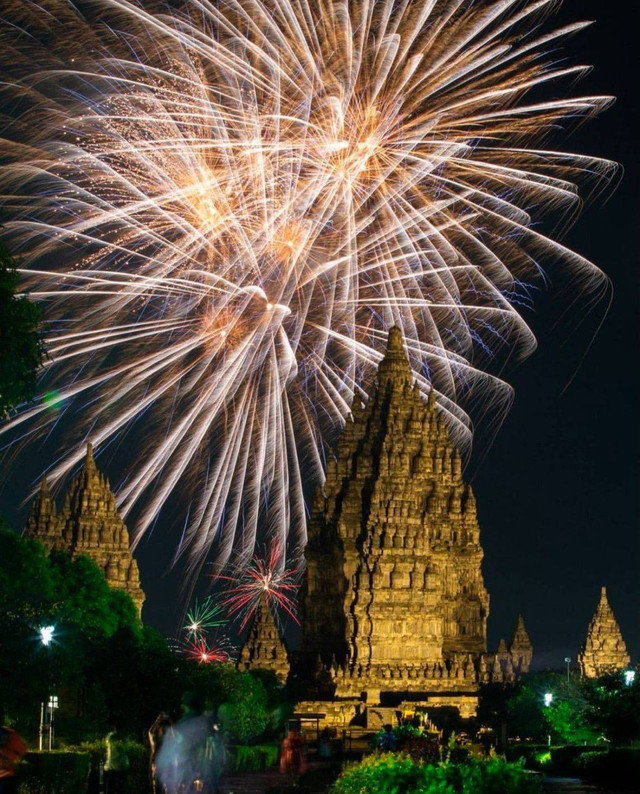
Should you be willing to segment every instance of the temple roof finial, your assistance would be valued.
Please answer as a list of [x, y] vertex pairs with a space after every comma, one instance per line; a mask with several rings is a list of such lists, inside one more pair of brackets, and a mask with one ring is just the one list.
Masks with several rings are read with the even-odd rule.
[[381, 383], [388, 380], [401, 381], [408, 380], [412, 382], [414, 377], [405, 348], [402, 330], [399, 326], [395, 325], [389, 329], [386, 350], [378, 369], [378, 382]]

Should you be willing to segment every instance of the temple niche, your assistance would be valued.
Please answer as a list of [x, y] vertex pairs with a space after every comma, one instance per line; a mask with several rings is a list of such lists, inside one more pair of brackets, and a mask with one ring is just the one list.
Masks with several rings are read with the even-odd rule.
[[373, 391], [364, 407], [357, 398], [337, 446], [335, 458], [329, 462], [324, 487], [317, 490], [312, 508], [302, 599], [302, 642], [294, 664], [295, 677], [305, 681], [313, 700], [299, 706], [299, 710], [321, 711], [325, 701], [364, 702], [368, 705], [420, 699], [428, 705], [452, 705], [465, 717], [475, 713], [480, 682], [513, 680], [530, 667], [532, 647], [520, 616], [509, 647], [503, 641], [497, 653], [487, 653], [486, 638], [489, 598], [481, 573], [482, 551], [473, 489], [463, 481], [461, 456], [454, 445], [432, 391], [427, 402], [420, 393], [406, 355], [400, 330], [392, 327]]
[[86, 456], [83, 467], [72, 483], [63, 501], [63, 508], [58, 512], [45, 478], [36, 497], [24, 532], [25, 536], [40, 541], [48, 551], [55, 550], [66, 551], [74, 557], [83, 554], [89, 556], [102, 570], [109, 585], [122, 590], [131, 596], [140, 616], [145, 597], [140, 585], [138, 566], [130, 551], [130, 540], [128, 530], [117, 510], [115, 496], [106, 477], [97, 469], [93, 456], [92, 445], [88, 443]]
[[581, 675], [590, 678], [596, 677], [623, 669], [629, 665], [630, 658], [617, 621], [607, 599], [606, 588], [602, 586], [600, 599], [595, 612], [590, 622], [585, 640], [579, 652], [578, 661]]

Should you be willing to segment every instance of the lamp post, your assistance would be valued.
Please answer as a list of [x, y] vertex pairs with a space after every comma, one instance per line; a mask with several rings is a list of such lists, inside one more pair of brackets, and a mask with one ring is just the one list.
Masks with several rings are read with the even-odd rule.
[[[45, 703], [41, 702], [40, 706], [39, 737], [38, 747], [41, 752], [44, 748], [44, 744], [45, 724], [48, 729], [48, 749], [52, 751], [54, 738], [54, 714], [55, 710], [58, 706], [58, 697], [53, 695], [49, 694], [45, 712]], [[39, 632], [40, 642], [45, 648], [49, 648], [54, 640], [55, 628], [53, 625], [41, 626]], [[51, 684], [48, 680], [48, 689]]]
[[634, 670], [626, 670], [624, 673], [624, 679], [625, 683], [627, 686], [631, 686], [635, 680], [635, 676], [636, 674]]
[[[553, 694], [549, 692], [544, 693], [544, 706], [548, 708], [551, 704], [553, 700]], [[551, 747], [551, 734], [548, 734], [548, 746]]]
[[567, 684], [571, 683], [570, 682], [570, 668], [571, 658], [567, 656], [567, 657], [564, 658], [564, 661], [567, 667]]

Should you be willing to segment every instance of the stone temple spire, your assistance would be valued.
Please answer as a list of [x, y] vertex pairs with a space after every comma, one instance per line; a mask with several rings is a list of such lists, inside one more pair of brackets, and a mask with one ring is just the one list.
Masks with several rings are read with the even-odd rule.
[[250, 627], [246, 641], [240, 651], [238, 662], [238, 668], [246, 670], [259, 668], [274, 671], [280, 683], [285, 684], [289, 671], [289, 664], [287, 650], [280, 637], [276, 623], [265, 594], [263, 594]]
[[439, 410], [433, 389], [426, 401], [421, 394], [408, 361], [400, 328], [392, 328], [374, 386], [364, 408], [357, 401], [338, 441], [335, 457], [328, 462], [325, 485], [317, 491], [310, 520], [306, 578], [303, 591], [302, 656], [321, 659], [327, 670], [335, 664], [346, 672], [338, 680], [336, 696], [348, 697], [366, 690], [374, 701], [383, 689], [406, 690], [408, 676], [415, 691], [447, 686], [449, 678], [459, 676], [461, 681], [450, 688], [468, 691], [470, 672], [486, 649], [487, 594], [481, 572], [482, 550], [472, 488], [463, 481], [461, 459]]
[[518, 615], [516, 623], [509, 646], [509, 651], [511, 655], [513, 665], [519, 674], [528, 673], [533, 655], [533, 647], [526, 629], [522, 615]]
[[602, 586], [600, 599], [595, 613], [590, 622], [585, 640], [579, 652], [578, 661], [581, 673], [584, 677], [596, 677], [625, 668], [629, 664], [630, 660], [619, 626], [607, 599], [606, 588]]
[[74, 479], [65, 497], [62, 510], [57, 514], [52, 498], [44, 481], [32, 507], [32, 513], [27, 523], [25, 534], [42, 542], [49, 552], [53, 549], [68, 551], [73, 557], [85, 553], [102, 569], [109, 584], [128, 593], [140, 612], [144, 601], [144, 594], [140, 586], [138, 567], [130, 551], [129, 531], [118, 513], [115, 496], [106, 477], [98, 470], [93, 455], [92, 445], [88, 444], [83, 468]]
[[60, 536], [58, 519], [55, 503], [48, 487], [46, 477], [43, 476], [39, 490], [35, 497], [31, 508], [31, 512], [26, 524], [24, 533], [25, 537], [38, 539], [49, 550], [63, 547], [62, 540]]

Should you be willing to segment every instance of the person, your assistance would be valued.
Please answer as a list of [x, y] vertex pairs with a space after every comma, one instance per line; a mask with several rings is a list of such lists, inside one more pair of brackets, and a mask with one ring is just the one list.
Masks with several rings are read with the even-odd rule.
[[196, 791], [205, 791], [208, 784], [207, 776], [209, 772], [206, 760], [207, 741], [210, 732], [209, 721], [202, 713], [201, 703], [193, 693], [185, 693], [182, 700], [183, 717], [165, 737], [155, 757], [156, 775], [168, 794], [189, 794]]
[[287, 735], [283, 741], [281, 750], [280, 767], [280, 773], [288, 773], [292, 775], [301, 774], [305, 771], [306, 767], [304, 752], [304, 740], [299, 728], [298, 724], [293, 721], [289, 723]]
[[0, 729], [0, 794], [15, 794], [17, 791], [17, 786], [16, 769], [19, 762], [25, 754], [27, 749], [27, 745], [23, 738], [14, 730], [8, 726], [2, 726]]
[[173, 725], [170, 716], [162, 710], [148, 731], [148, 736], [150, 747], [150, 775], [153, 794], [165, 794], [166, 788], [159, 780], [156, 767], [156, 758], [167, 735], [171, 735], [173, 731]]
[[125, 789], [126, 778], [129, 768], [129, 759], [124, 746], [124, 737], [120, 731], [119, 726], [114, 725], [111, 732], [107, 735], [106, 742], [106, 760], [104, 768], [105, 774], [105, 788], [106, 794], [121, 794]]
[[329, 728], [325, 727], [320, 735], [318, 742], [318, 757], [324, 759], [330, 759], [332, 756], [332, 750], [331, 743], [332, 735]]
[[379, 735], [377, 744], [378, 748], [381, 752], [394, 752], [396, 745], [396, 738], [391, 724], [385, 724], [383, 732], [380, 736]]
[[225, 767], [226, 761], [226, 752], [223, 738], [218, 724], [213, 723], [206, 743], [205, 752], [204, 777], [204, 791], [208, 794], [222, 794], [221, 782]]

